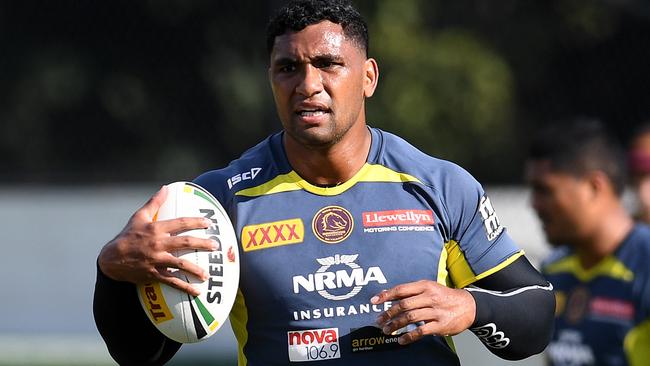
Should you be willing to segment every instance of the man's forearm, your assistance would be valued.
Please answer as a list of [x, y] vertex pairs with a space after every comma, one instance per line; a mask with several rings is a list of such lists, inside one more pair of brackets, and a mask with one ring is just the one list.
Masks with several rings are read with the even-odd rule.
[[466, 288], [474, 298], [477, 310], [475, 320], [470, 330], [476, 334], [492, 353], [502, 358], [510, 360], [518, 360], [542, 352], [550, 340], [553, 328], [555, 305], [555, 300], [551, 284], [546, 281], [523, 257], [512, 264], [500, 271], [479, 282], [474, 287]]
[[167, 338], [154, 327], [140, 306], [134, 284], [126, 282], [115, 281], [105, 276], [98, 267], [93, 306], [93, 311], [96, 325], [107, 346], [109, 352], [116, 362], [122, 365], [161, 365], [168, 361], [179, 349], [180, 344]]

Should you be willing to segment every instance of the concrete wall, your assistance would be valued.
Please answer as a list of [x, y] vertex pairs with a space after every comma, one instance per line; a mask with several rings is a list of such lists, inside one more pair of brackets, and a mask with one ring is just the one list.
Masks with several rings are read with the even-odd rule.
[[[121, 229], [132, 212], [142, 205], [158, 187], [154, 186], [121, 186], [94, 187], [32, 187], [26, 188], [8, 187], [0, 188], [0, 225], [3, 254], [0, 258], [0, 287], [3, 291], [0, 319], [0, 365], [41, 364], [94, 365], [113, 364], [95, 328], [92, 316], [92, 297], [95, 278], [95, 259], [101, 247]], [[502, 222], [514, 238], [524, 249], [533, 263], [537, 264], [548, 251], [539, 226], [532, 212], [528, 207], [526, 190], [518, 187], [488, 187], [487, 190]], [[236, 346], [229, 327], [224, 327], [222, 331], [210, 339], [199, 344], [183, 346], [173, 364], [196, 357], [235, 360]], [[456, 336], [456, 345], [464, 365], [496, 365], [511, 364], [492, 356], [471, 334]], [[511, 363], [522, 365], [542, 365], [541, 356], [524, 361]]]

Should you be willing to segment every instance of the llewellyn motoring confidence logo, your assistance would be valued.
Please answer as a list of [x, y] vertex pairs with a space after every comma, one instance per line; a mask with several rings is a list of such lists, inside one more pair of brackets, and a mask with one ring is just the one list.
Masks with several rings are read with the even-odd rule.
[[328, 206], [319, 210], [314, 217], [312, 223], [312, 229], [314, 233], [321, 241], [332, 244], [341, 242], [347, 238], [351, 233], [354, 226], [354, 222], [351, 213], [344, 208], [339, 206]]

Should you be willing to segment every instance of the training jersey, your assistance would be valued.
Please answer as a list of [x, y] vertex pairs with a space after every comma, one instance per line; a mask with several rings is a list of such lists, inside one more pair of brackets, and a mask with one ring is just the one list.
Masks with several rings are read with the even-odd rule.
[[589, 270], [583, 269], [575, 252], [567, 247], [558, 248], [543, 266], [543, 273], [554, 286], [556, 298], [556, 315], [555, 330], [547, 351], [549, 363], [556, 366], [565, 365], [577, 366], [586, 365], [628, 365], [637, 366], [650, 364], [650, 227], [638, 223], [614, 253]]
[[334, 187], [315, 186], [302, 179], [290, 166], [282, 143], [283, 132], [272, 135], [223, 169], [205, 173], [194, 180], [220, 200], [230, 215], [239, 239], [241, 264], [240, 287], [230, 318], [239, 348], [239, 365], [283, 365], [301, 362], [329, 365], [424, 364], [457, 366], [459, 362], [450, 337], [428, 336], [413, 344], [402, 346], [397, 343], [398, 334], [384, 335], [375, 325], [376, 317], [391, 306], [390, 302], [380, 305], [371, 304], [370, 299], [381, 291], [400, 284], [423, 280], [432, 280], [451, 287], [462, 288], [506, 266], [523, 254], [513, 242], [499, 222], [491, 202], [475, 179], [455, 164], [428, 156], [395, 135], [370, 127], [372, 142], [366, 163], [350, 180]]

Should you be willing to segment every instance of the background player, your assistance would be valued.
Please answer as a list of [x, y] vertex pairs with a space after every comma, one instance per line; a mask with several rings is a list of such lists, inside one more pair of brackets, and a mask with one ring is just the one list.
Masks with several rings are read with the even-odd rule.
[[550, 365], [647, 365], [650, 355], [650, 227], [635, 223], [619, 200], [625, 187], [626, 173], [622, 149], [607, 133], [599, 122], [585, 120], [550, 128], [539, 135], [532, 145], [527, 168], [527, 179], [532, 188], [532, 205], [541, 220], [548, 241], [557, 248], [544, 265], [543, 272], [555, 287], [557, 302], [555, 333], [548, 349]]

